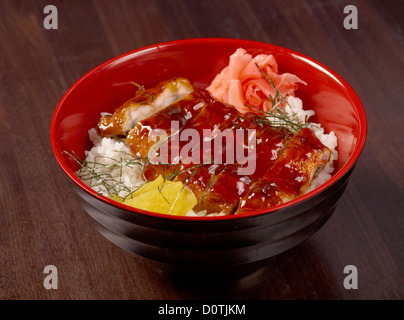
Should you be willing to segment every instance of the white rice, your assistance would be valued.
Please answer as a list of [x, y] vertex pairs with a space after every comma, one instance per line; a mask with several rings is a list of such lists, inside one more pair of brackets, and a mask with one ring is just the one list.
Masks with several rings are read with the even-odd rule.
[[[307, 193], [318, 187], [330, 179], [334, 170], [334, 160], [338, 160], [338, 151], [336, 150], [337, 144], [337, 137], [333, 131], [327, 134], [324, 131], [324, 129], [321, 124], [309, 122], [309, 126], [313, 131], [317, 138], [327, 147], [331, 150], [331, 157], [329, 163], [314, 177], [310, 186], [306, 191]], [[288, 103], [285, 107], [285, 111], [292, 117], [294, 117], [301, 122], [305, 122], [305, 119], [310, 120], [308, 119], [316, 113], [312, 110], [303, 110], [303, 104], [300, 98], [290, 96], [288, 99]]]
[[[108, 197], [112, 193], [124, 198], [129, 194], [129, 190], [133, 190], [144, 183], [142, 176], [142, 167], [136, 164], [132, 165], [129, 161], [133, 161], [133, 157], [130, 153], [130, 149], [124, 141], [119, 139], [104, 137], [102, 139], [94, 128], [89, 131], [89, 137], [94, 146], [90, 150], [85, 152], [87, 165], [97, 175], [101, 175], [103, 179], [83, 179], [85, 183], [98, 193]], [[85, 171], [82, 172], [78, 171], [77, 174], [80, 178], [84, 178]]]
[[[127, 161], [134, 160], [130, 153], [130, 149], [123, 140], [112, 138], [101, 138], [94, 128], [89, 131], [89, 137], [94, 146], [90, 150], [85, 153], [88, 167], [91, 167], [97, 174], [101, 174], [105, 183], [101, 183], [101, 180], [94, 179], [90, 180], [82, 180], [98, 193], [108, 197], [113, 193], [125, 198], [129, 193], [128, 190], [133, 190], [144, 183], [142, 176], [142, 168], [138, 165], [127, 165], [117, 166], [117, 163]], [[338, 159], [337, 144], [337, 138], [334, 132], [324, 133], [324, 129], [320, 124], [310, 123], [309, 127], [311, 128], [320, 141], [332, 151], [331, 160], [313, 179], [310, 187], [306, 192], [313, 190], [330, 179], [334, 169], [333, 165], [333, 161]], [[301, 99], [290, 96], [287, 104], [284, 110], [291, 116], [302, 122], [314, 115], [314, 110], [304, 110]], [[187, 215], [198, 216], [207, 215], [203, 212], [197, 213], [191, 211]], [[79, 171], [77, 176], [81, 177], [82, 173]], [[93, 165], [94, 161], [98, 165]], [[221, 215], [220, 213], [213, 215]]]

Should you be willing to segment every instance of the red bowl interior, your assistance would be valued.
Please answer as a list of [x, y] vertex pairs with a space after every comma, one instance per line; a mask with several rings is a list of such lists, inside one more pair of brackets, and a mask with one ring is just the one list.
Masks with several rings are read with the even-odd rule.
[[246, 40], [214, 38], [173, 41], [141, 48], [114, 58], [95, 68], [82, 77], [67, 91], [58, 104], [53, 117], [50, 132], [51, 143], [55, 157], [66, 174], [80, 187], [95, 197], [110, 204], [133, 212], [173, 219], [194, 219], [201, 220], [242, 218], [242, 216], [207, 217], [199, 218], [162, 215], [132, 208], [99, 195], [80, 180], [74, 173], [78, 168], [76, 163], [63, 151], [74, 151], [79, 157], [84, 158], [84, 151], [91, 149], [91, 143], [88, 137], [88, 130], [96, 126], [102, 112], [112, 112], [123, 103], [133, 97], [136, 89], [131, 82], [151, 86], [160, 81], [176, 76], [187, 77], [197, 88], [206, 88], [221, 69], [227, 66], [229, 57], [237, 48], [243, 48], [253, 55], [264, 53], [274, 55], [278, 63], [280, 73], [289, 72], [295, 74], [306, 82], [308, 86], [300, 86], [296, 93], [297, 97], [302, 98], [304, 109], [313, 109], [316, 113], [316, 122], [320, 122], [327, 132], [333, 131], [337, 134], [339, 158], [333, 177], [320, 187], [305, 195], [283, 205], [250, 213], [248, 216], [271, 212], [287, 206], [291, 206], [312, 196], [325, 189], [340, 178], [354, 165], [362, 150], [366, 139], [367, 126], [365, 113], [361, 101], [350, 85], [337, 74], [322, 64], [300, 53], [274, 45]]

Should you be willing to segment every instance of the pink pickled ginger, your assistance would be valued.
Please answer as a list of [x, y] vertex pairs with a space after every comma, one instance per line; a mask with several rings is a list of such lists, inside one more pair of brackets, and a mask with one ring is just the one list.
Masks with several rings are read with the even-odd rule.
[[279, 93], [284, 96], [289, 95], [293, 95], [298, 86], [298, 83], [307, 84], [295, 75], [288, 73], [278, 74], [278, 65], [273, 55], [260, 54], [254, 57], [247, 53], [245, 49], [239, 48], [235, 53], [230, 56], [229, 65], [222, 70], [215, 78], [207, 89], [213, 97], [225, 103], [233, 105], [242, 113], [252, 110], [248, 106], [260, 109], [266, 112], [272, 107], [272, 103], [268, 96], [275, 98], [276, 92], [274, 86], [262, 75], [261, 71], [270, 79], [271, 79]]

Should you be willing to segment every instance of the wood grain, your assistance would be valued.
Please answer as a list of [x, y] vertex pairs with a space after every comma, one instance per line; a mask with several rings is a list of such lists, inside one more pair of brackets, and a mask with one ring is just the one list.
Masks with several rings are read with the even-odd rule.
[[[1, 0], [0, 6], [0, 299], [144, 299], [149, 300], [172, 299], [358, 299], [404, 299], [403, 265], [404, 155], [404, 39], [403, 22], [404, 2], [400, 0], [315, 1], [219, 0], [192, 1], [170, 0], [125, 1], [93, 0], [55, 0], [51, 2], [58, 8], [59, 26], [58, 30], [46, 30], [43, 25], [45, 1], [15, 0]], [[50, 146], [49, 131], [52, 116], [59, 99], [78, 78], [97, 65], [119, 54], [147, 45], [159, 42], [193, 37], [232, 37], [268, 42], [301, 52], [329, 66], [349, 82], [359, 95], [365, 107], [369, 128], [367, 143], [346, 191], [332, 217], [320, 231], [301, 245], [269, 260], [267, 267], [252, 275], [235, 279], [192, 280], [163, 273], [145, 259], [131, 255], [112, 245], [94, 230], [92, 223], [81, 208], [76, 195], [55, 160]], [[359, 11], [359, 30], [347, 30], [343, 28], [344, 6], [354, 4]], [[345, 265], [356, 265], [359, 276], [358, 290], [346, 290], [343, 285]], [[46, 290], [43, 285], [45, 265], [55, 265], [58, 269], [58, 290]]]

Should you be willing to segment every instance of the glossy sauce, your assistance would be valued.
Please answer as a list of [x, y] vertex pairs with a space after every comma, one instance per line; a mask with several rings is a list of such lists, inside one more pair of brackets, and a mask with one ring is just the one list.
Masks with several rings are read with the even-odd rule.
[[[206, 90], [194, 90], [192, 93], [145, 119], [138, 122], [125, 138], [135, 157], [147, 158], [151, 150], [156, 156], [159, 151], [151, 149], [156, 143], [149, 138], [152, 131], [158, 129], [167, 133], [168, 158], [166, 163], [145, 163], [144, 176], [149, 182], [161, 175], [167, 179], [181, 181], [195, 193], [198, 202], [193, 211], [205, 210], [209, 213], [237, 214], [261, 209], [277, 205], [301, 195], [308, 187], [316, 169], [329, 161], [330, 151], [314, 135], [310, 129], [305, 128], [295, 135], [285, 129], [274, 129], [270, 125], [260, 123], [254, 113], [241, 114], [233, 107], [214, 100]], [[255, 171], [247, 175], [240, 175], [237, 170], [248, 165], [238, 163], [235, 152], [238, 146], [247, 156], [249, 148], [254, 147], [255, 156]], [[199, 148], [194, 149], [191, 155], [178, 152], [189, 143], [188, 139], [183, 139], [182, 135], [188, 128], [197, 131]], [[232, 134], [229, 139], [221, 137], [219, 154], [212, 154], [213, 140], [216, 133], [215, 129], [222, 133], [229, 129]], [[255, 130], [255, 145], [249, 145], [248, 129]], [[240, 139], [236, 139], [235, 130], [243, 130], [244, 136]], [[227, 162], [227, 154], [233, 151], [233, 161]], [[207, 129], [212, 133], [208, 138], [204, 133]], [[206, 140], [211, 143], [209, 149], [205, 149]], [[175, 127], [176, 132], [173, 132], [173, 122]]]
[[303, 128], [293, 137], [288, 145], [278, 158], [268, 169], [263, 175], [261, 179], [257, 180], [252, 186], [249, 192], [242, 197], [237, 213], [244, 213], [257, 210], [257, 209], [271, 207], [293, 199], [303, 194], [307, 189], [317, 169], [329, 162], [331, 154], [331, 151], [320, 142], [314, 134], [312, 130], [308, 128]]
[[140, 114], [145, 113], [145, 109], [147, 109], [148, 113], [152, 112], [156, 107], [157, 100], [159, 96], [164, 96], [167, 98], [159, 101], [159, 105], [170, 105], [183, 95], [192, 92], [193, 88], [188, 79], [182, 78], [174, 78], [169, 80], [160, 82], [156, 85], [146, 90], [142, 87], [137, 91], [135, 96], [116, 109], [112, 115], [104, 115], [98, 123], [97, 128], [99, 133], [102, 137], [115, 136], [125, 136], [131, 128], [131, 123], [136, 120], [131, 119], [133, 115], [133, 112], [140, 111]]
[[[187, 187], [191, 189], [199, 200], [194, 210], [198, 211], [205, 210], [209, 213], [217, 213], [234, 214], [238, 209], [240, 200], [250, 189], [254, 182], [259, 181], [268, 169], [272, 165], [293, 135], [283, 130], [276, 130], [267, 125], [261, 125], [256, 121], [253, 114], [240, 114], [235, 108], [212, 99], [206, 91], [200, 90], [164, 109], [152, 116], [138, 123], [134, 129], [130, 132], [126, 140], [135, 155], [145, 157], [154, 143], [149, 141], [149, 135], [152, 129], [162, 129], [170, 135], [173, 121], [179, 123], [179, 132], [169, 137], [169, 164], [146, 164], [144, 172], [146, 179], [153, 180], [160, 175], [176, 181], [182, 181]], [[238, 163], [236, 158], [231, 164], [227, 162], [226, 153], [230, 150], [234, 152], [237, 143], [241, 144], [246, 156], [248, 152], [248, 138], [247, 129], [255, 130], [256, 143], [255, 147], [256, 157], [256, 165], [255, 170], [251, 175], [245, 176], [238, 173], [239, 168], [248, 165]], [[244, 141], [238, 141], [234, 133], [229, 140], [222, 138], [222, 154], [216, 155], [208, 161], [203, 157], [204, 129], [218, 129], [222, 133], [226, 130], [244, 130]], [[184, 159], [174, 159], [171, 155], [173, 145], [180, 150], [190, 141], [182, 141], [178, 138], [188, 127], [198, 132], [200, 139], [200, 149], [196, 150], [193, 155], [197, 154], [198, 163], [185, 163]]]
[[[179, 130], [183, 130], [186, 123], [191, 119], [197, 116], [205, 104], [210, 102], [209, 101], [210, 96], [204, 91], [194, 91], [182, 99], [161, 110], [150, 117], [140, 121], [136, 125], [128, 134], [126, 138], [126, 142], [135, 156], [144, 158], [148, 156], [149, 149], [157, 142], [150, 139], [150, 135], [153, 130], [163, 130], [169, 136], [173, 135], [172, 128], [173, 128], [172, 123], [175, 122], [175, 128]], [[172, 163], [170, 157], [168, 163]]]

